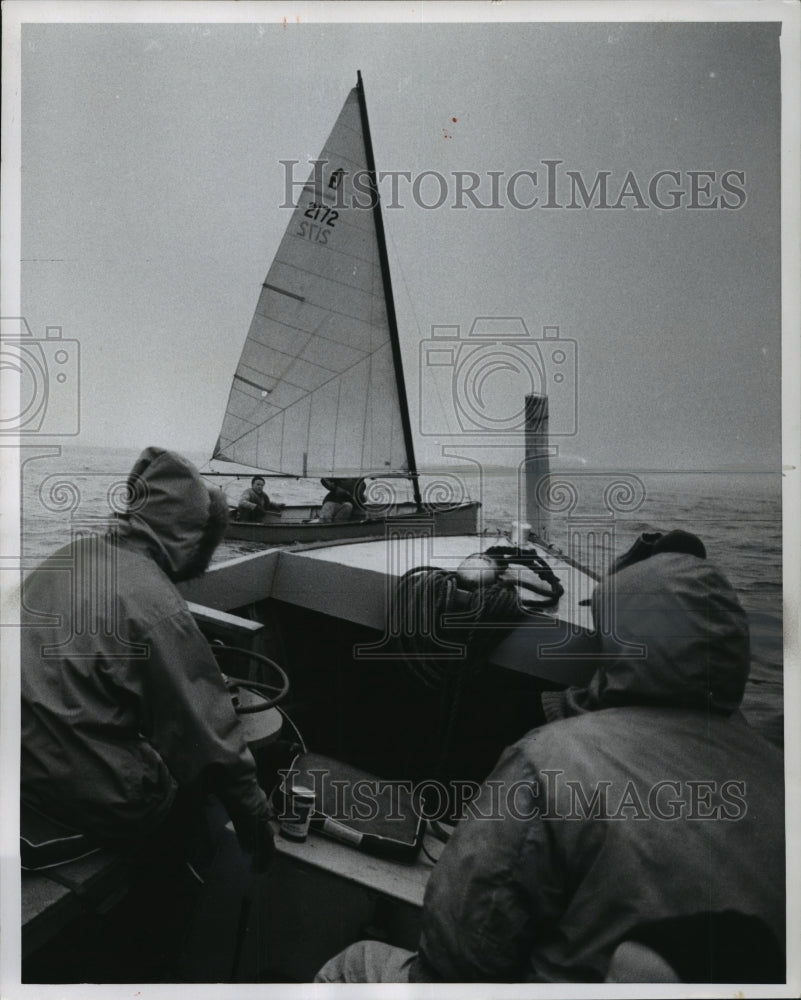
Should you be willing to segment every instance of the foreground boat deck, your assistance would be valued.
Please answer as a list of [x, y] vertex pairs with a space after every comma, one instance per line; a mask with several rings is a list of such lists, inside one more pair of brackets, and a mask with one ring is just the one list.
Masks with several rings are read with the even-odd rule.
[[[499, 537], [470, 535], [436, 536], [399, 533], [381, 539], [269, 549], [213, 565], [205, 576], [181, 587], [187, 599], [224, 611], [241, 611], [258, 602], [271, 600], [385, 633], [390, 603], [398, 579], [413, 567], [430, 566], [453, 571], [468, 556], [504, 542]], [[540, 676], [543, 680], [565, 686], [586, 682], [595, 667], [591, 662], [576, 655], [575, 640], [592, 629], [591, 611], [587, 603], [597, 580], [544, 546], [536, 545], [536, 551], [556, 574], [566, 591], [556, 606], [539, 610], [521, 623], [492, 653], [493, 665]], [[574, 639], [570, 656], [559, 656], [559, 647]]]
[[[268, 653], [285, 666], [292, 682], [288, 711], [311, 748], [383, 776], [427, 777], [436, 741], [437, 698], [426, 704], [399, 659], [386, 623], [397, 582], [407, 570], [427, 565], [454, 571], [467, 556], [505, 542], [499, 537], [468, 535], [444, 537], [401, 533], [378, 540], [266, 549], [214, 565], [206, 575], [181, 587], [202, 629], [232, 644]], [[186, 981], [309, 981], [321, 963], [352, 940], [375, 933], [401, 946], [415, 947], [425, 885], [434, 864], [422, 853], [412, 864], [374, 858], [312, 832], [302, 845], [277, 838], [277, 854], [269, 873], [257, 879], [240, 865], [232, 832], [221, 848], [220, 865], [211, 873], [189, 937], [192, 946], [184, 957]], [[557, 604], [528, 616], [492, 650], [486, 676], [465, 690], [459, 710], [464, 723], [452, 733], [456, 776], [480, 781], [503, 748], [532, 726], [531, 708], [538, 689], [585, 682], [595, 665], [575, 653], [592, 625], [587, 600], [596, 580], [542, 545], [536, 550], [558, 577], [565, 592]], [[84, 911], [88, 896], [94, 913], [115, 903], [128, 887], [125, 861], [106, 855], [80, 862], [74, 874], [79, 894], [38, 874], [22, 877], [23, 951], [31, 956]], [[335, 926], [327, 916], [331, 898], [338, 899]], [[428, 848], [435, 858], [442, 847], [427, 835]], [[279, 738], [280, 717], [269, 738]], [[280, 739], [294, 738], [286, 725]]]
[[[258, 878], [236, 868], [237, 842], [231, 824], [227, 824], [220, 844], [218, 866], [208, 875], [208, 888], [196, 910], [181, 960], [182, 975], [190, 982], [243, 981], [258, 979], [266, 966], [287, 979], [310, 980], [318, 968], [366, 924], [382, 928], [396, 942], [414, 948], [426, 884], [435, 864], [423, 854], [411, 864], [373, 857], [314, 833], [302, 844], [281, 838], [276, 822], [276, 855], [268, 871]], [[129, 864], [124, 857], [105, 850], [97, 855], [54, 869], [59, 883], [44, 873], [25, 872], [22, 876], [22, 958], [32, 956], [80, 917], [92, 912], [102, 920], [131, 888]], [[235, 942], [241, 900], [250, 899], [251, 913], [241, 942]], [[326, 905], [334, 894], [338, 901], [338, 919], [334, 928], [326, 918]], [[424, 844], [435, 858], [443, 845], [427, 834]], [[238, 965], [232, 969], [232, 955], [239, 953]], [[232, 873], [242, 878], [226, 885]]]

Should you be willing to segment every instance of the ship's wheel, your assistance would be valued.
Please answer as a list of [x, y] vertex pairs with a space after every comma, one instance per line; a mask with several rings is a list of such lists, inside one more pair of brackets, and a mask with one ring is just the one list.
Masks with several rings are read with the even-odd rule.
[[[274, 661], [263, 655], [250, 650], [226, 645], [220, 642], [213, 642], [210, 647], [219, 665], [235, 708], [245, 731], [245, 739], [252, 749], [277, 739], [282, 728], [283, 716], [277, 706], [287, 697], [290, 687], [289, 678], [283, 669]], [[232, 669], [234, 665], [252, 671], [255, 665], [262, 679], [256, 680], [229, 675], [225, 669]], [[266, 713], [256, 717], [256, 713]]]

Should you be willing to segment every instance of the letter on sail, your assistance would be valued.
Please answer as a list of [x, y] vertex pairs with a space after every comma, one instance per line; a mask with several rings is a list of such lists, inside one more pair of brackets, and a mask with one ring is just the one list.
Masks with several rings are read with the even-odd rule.
[[367, 162], [357, 89], [351, 92], [320, 156], [321, 161], [306, 184], [266, 278], [233, 381], [223, 425], [214, 457], [288, 475], [352, 475], [408, 469], [374, 215], [363, 192], [353, 190], [353, 176], [361, 172], [362, 188]]

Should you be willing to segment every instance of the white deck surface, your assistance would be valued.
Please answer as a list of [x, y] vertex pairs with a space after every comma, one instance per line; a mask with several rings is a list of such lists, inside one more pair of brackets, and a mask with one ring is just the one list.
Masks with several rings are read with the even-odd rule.
[[[268, 550], [247, 555], [213, 566], [210, 572], [181, 588], [188, 599], [215, 608], [232, 611], [269, 598], [386, 633], [390, 606], [398, 578], [413, 567], [434, 566], [453, 572], [468, 555], [508, 542], [503, 537], [470, 535], [435, 537], [400, 537]], [[569, 642], [573, 629], [585, 634], [594, 628], [588, 601], [597, 582], [588, 574], [562, 561], [557, 554], [537, 546], [536, 550], [551, 567], [565, 590], [555, 607], [530, 610], [529, 614], [493, 652], [493, 661], [499, 666], [528, 673], [559, 684], [585, 684], [593, 671], [593, 662], [584, 655], [577, 657]], [[541, 598], [521, 587], [521, 603]], [[520, 578], [542, 584], [537, 576], [524, 569]]]
[[[434, 866], [422, 852], [415, 861], [406, 863], [373, 856], [332, 840], [312, 831], [305, 842], [299, 843], [282, 838], [275, 823], [276, 834], [275, 843], [278, 853], [298, 863], [321, 869], [348, 882], [352, 882], [396, 900], [418, 907], [422, 906], [426, 884]], [[424, 841], [428, 850], [436, 857], [444, 846], [427, 834]]]
[[[456, 570], [460, 563], [470, 555], [498, 545], [509, 544], [503, 537], [470, 535], [443, 537], [408, 537], [363, 541], [356, 544], [339, 544], [292, 553], [292, 558], [335, 564], [344, 568], [372, 572], [387, 577], [399, 577], [416, 566], [433, 566], [450, 571]], [[578, 604], [581, 599], [589, 598], [596, 582], [585, 573], [568, 565], [544, 548], [534, 546], [536, 551], [556, 574], [566, 592], [556, 607], [544, 609], [543, 613], [568, 621], [583, 629], [593, 628], [589, 606]], [[521, 579], [536, 583], [543, 583], [531, 571], [521, 570]], [[537, 596], [521, 588], [521, 599], [540, 600]]]

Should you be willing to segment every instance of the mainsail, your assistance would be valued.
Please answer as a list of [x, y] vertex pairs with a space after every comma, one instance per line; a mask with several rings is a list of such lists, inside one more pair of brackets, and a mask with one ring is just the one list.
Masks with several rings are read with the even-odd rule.
[[299, 476], [356, 476], [384, 471], [414, 471], [402, 379], [395, 371], [400, 361], [393, 329], [394, 314], [382, 270], [386, 263], [380, 210], [373, 211], [371, 193], [375, 196], [371, 148], [359, 85], [351, 91], [296, 206], [263, 285], [233, 382], [220, 435], [213, 457], [265, 470]]

